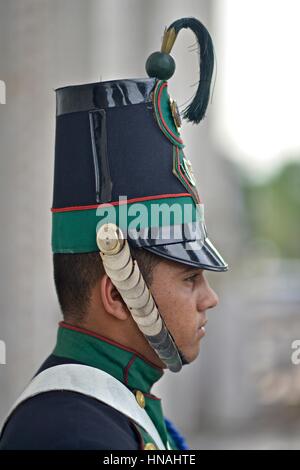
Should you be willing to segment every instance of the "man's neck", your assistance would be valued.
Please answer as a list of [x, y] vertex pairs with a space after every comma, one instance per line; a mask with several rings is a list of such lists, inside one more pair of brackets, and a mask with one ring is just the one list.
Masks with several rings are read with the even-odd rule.
[[132, 348], [139, 353], [156, 366], [163, 369], [166, 367], [139, 329], [132, 318], [128, 321], [119, 322], [113, 322], [109, 325], [105, 324], [99, 324], [99, 321], [88, 317], [83, 322], [75, 322], [71, 320], [66, 320], [66, 324], [89, 331], [115, 342], [127, 348]]

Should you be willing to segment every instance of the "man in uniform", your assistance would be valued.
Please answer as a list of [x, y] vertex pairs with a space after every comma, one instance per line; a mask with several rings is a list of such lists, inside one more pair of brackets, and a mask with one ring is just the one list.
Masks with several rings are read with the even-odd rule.
[[183, 118], [198, 124], [204, 117], [209, 99], [214, 62], [212, 40], [206, 28], [196, 18], [183, 18], [172, 23], [164, 32], [161, 50], [150, 55], [145, 65], [149, 78], [119, 80], [66, 87], [56, 90], [57, 107], [52, 241], [55, 285], [64, 319], [59, 326], [56, 346], [12, 408], [3, 426], [0, 444], [0, 449], [146, 449], [186, 449], [186, 444], [175, 428], [164, 416], [160, 399], [151, 393], [152, 385], [161, 378], [165, 368], [178, 373], [183, 365], [191, 363], [199, 354], [199, 343], [205, 333], [206, 311], [217, 304], [218, 298], [207, 282], [203, 271], [227, 271], [227, 265], [208, 238], [203, 213], [203, 206], [196, 187], [191, 165], [184, 152], [184, 146], [180, 131], [180, 116], [176, 104], [168, 94], [168, 80], [175, 72], [175, 63], [170, 52], [180, 30], [187, 27], [195, 33], [199, 46], [200, 78], [195, 96], [183, 113]]

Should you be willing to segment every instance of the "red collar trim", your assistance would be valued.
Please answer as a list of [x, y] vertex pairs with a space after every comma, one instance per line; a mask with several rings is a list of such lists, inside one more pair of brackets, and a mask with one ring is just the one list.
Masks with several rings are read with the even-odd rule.
[[107, 343], [118, 347], [119, 348], [131, 353], [143, 360], [143, 361], [147, 363], [152, 367], [162, 372], [163, 372], [163, 368], [159, 367], [150, 361], [145, 357], [141, 354], [135, 350], [127, 347], [113, 340], [107, 338], [92, 331], [79, 327], [71, 325], [63, 321], [62, 321], [58, 323], [60, 327], [79, 332], [99, 339]]

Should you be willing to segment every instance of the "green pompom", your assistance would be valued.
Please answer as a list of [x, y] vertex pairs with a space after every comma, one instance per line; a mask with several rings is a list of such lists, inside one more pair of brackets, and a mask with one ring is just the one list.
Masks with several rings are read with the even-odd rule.
[[166, 53], [157, 51], [151, 54], [148, 58], [146, 62], [146, 71], [149, 77], [153, 77], [157, 78], [161, 80], [168, 80], [174, 74], [175, 68], [175, 62], [171, 55]]

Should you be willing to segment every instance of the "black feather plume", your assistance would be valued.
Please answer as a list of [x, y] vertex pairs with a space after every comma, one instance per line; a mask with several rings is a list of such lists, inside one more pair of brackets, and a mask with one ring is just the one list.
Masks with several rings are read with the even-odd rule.
[[168, 33], [173, 27], [177, 36], [179, 31], [184, 28], [188, 28], [193, 31], [197, 39], [199, 46], [199, 55], [200, 77], [196, 93], [191, 102], [183, 111], [183, 118], [194, 123], [199, 123], [204, 118], [210, 95], [210, 89], [214, 65], [214, 58], [213, 43], [210, 34], [202, 23], [198, 19], [191, 17], [184, 18], [174, 21], [167, 29]]

